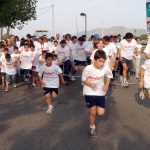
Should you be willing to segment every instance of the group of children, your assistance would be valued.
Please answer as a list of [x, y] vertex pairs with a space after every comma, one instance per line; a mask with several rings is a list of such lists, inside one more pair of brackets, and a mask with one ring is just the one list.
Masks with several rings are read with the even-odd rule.
[[139, 84], [142, 89], [144, 89], [140, 94], [141, 97], [146, 95], [150, 100], [150, 54], [149, 43], [147, 47], [144, 52], [147, 59], [140, 69], [141, 46], [140, 42], [140, 38], [133, 39], [133, 33], [127, 33], [121, 42], [118, 36], [106, 36], [101, 39], [96, 36], [92, 35], [89, 41], [84, 35], [78, 38], [75, 36], [71, 37], [71, 34], [66, 34], [61, 41], [59, 33], [55, 38], [51, 38], [51, 41], [48, 41], [47, 37], [43, 36], [38, 39], [38, 41], [32, 36], [29, 33], [26, 38], [19, 41], [17, 37], [16, 42], [14, 36], [10, 36], [9, 40], [9, 48], [6, 42], [1, 42], [0, 49], [1, 50], [0, 57], [1, 74], [2, 80], [2, 85], [5, 89], [6, 93], [9, 89], [9, 85], [11, 81], [16, 88], [16, 74], [21, 75], [26, 82], [28, 74], [33, 74], [32, 82], [33, 86], [40, 85], [42, 86], [44, 93], [44, 97], [48, 106], [47, 114], [51, 114], [53, 110], [52, 99], [53, 97], [57, 97], [59, 88], [60, 82], [65, 85], [69, 85], [70, 79], [75, 82], [75, 75], [79, 70], [82, 74], [81, 82], [83, 86], [83, 94], [85, 98], [86, 104], [89, 109], [89, 116], [90, 130], [89, 132], [92, 137], [96, 135], [95, 119], [97, 114], [100, 116], [104, 115], [105, 111], [105, 95], [109, 88], [110, 80], [116, 76], [116, 73], [119, 73], [120, 77], [120, 81], [123, 86], [128, 86], [127, 76], [129, 71], [135, 68], [136, 78], [140, 80]]

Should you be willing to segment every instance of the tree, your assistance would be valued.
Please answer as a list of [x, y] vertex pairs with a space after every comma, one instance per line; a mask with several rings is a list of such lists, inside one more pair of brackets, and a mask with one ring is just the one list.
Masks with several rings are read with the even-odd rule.
[[140, 36], [141, 40], [147, 40], [147, 34], [143, 34], [141, 35]]
[[18, 27], [20, 29], [29, 21], [35, 19], [36, 19], [36, 6], [37, 0], [1, 0], [0, 3], [1, 7], [0, 8], [0, 28], [6, 27], [11, 28], [9, 27], [13, 28]]

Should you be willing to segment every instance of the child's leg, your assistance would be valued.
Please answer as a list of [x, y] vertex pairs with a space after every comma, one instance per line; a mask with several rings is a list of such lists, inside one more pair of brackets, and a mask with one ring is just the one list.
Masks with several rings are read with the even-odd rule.
[[3, 88], [5, 84], [5, 76], [3, 72], [2, 74], [2, 84]]
[[105, 109], [100, 107], [96, 107], [96, 111], [99, 116], [103, 116], [105, 113]]
[[128, 69], [127, 64], [124, 63], [122, 64], [123, 68], [123, 79], [126, 80], [127, 79], [127, 75]]
[[96, 106], [94, 106], [90, 108], [89, 111], [89, 118], [90, 128], [94, 128], [93, 127], [95, 128], [95, 124], [96, 114]]
[[47, 94], [46, 93], [44, 97], [47, 104], [48, 108], [52, 106], [51, 95], [52, 94], [48, 93]]
[[6, 74], [6, 86], [5, 91], [8, 91], [9, 86], [10, 76]]
[[56, 92], [53, 91], [51, 94], [51, 97], [56, 98], [58, 96]]

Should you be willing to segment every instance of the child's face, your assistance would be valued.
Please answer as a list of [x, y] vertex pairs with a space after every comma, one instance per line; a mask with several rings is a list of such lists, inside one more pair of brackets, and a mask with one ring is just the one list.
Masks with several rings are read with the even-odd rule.
[[60, 45], [62, 46], [60, 47], [64, 48], [66, 44], [64, 43]]
[[24, 45], [24, 48], [27, 52], [29, 50], [29, 46], [28, 45]]
[[34, 51], [36, 49], [33, 47], [31, 47], [31, 51]]
[[132, 38], [128, 38], [126, 39], [129, 44], [132, 40]]
[[94, 66], [99, 69], [103, 67], [105, 62], [105, 59], [101, 58], [100, 58], [96, 60], [94, 60]]
[[53, 58], [49, 57], [46, 59], [46, 64], [49, 66], [51, 66], [53, 61]]
[[10, 62], [11, 59], [10, 58], [6, 58], [6, 61], [9, 62]]
[[8, 54], [8, 51], [5, 50], [4, 53], [5, 55]]
[[101, 49], [105, 46], [104, 45], [103, 41], [99, 41], [98, 45], [97, 43], [97, 48], [100, 49]]
[[18, 49], [14, 49], [14, 53], [17, 54], [18, 53]]

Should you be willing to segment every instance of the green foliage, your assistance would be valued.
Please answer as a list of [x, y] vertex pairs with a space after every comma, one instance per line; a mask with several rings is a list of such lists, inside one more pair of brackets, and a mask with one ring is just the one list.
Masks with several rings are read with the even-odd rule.
[[139, 36], [141, 39], [142, 40], [147, 40], [147, 34], [143, 34]]
[[31, 20], [36, 19], [36, 6], [37, 0], [1, 0], [0, 5], [1, 5], [0, 10], [0, 27], [9, 27], [13, 28], [18, 27], [20, 29], [22, 28], [24, 24]]

